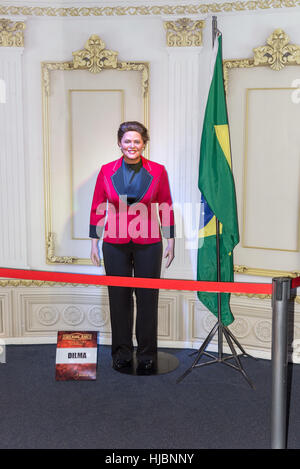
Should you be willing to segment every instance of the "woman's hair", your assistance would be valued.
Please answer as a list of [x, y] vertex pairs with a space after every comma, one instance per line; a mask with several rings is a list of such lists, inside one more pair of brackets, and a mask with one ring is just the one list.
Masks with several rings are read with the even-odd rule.
[[144, 143], [145, 145], [149, 139], [148, 131], [146, 127], [142, 124], [140, 122], [134, 121], [126, 121], [128, 122], [124, 122], [119, 126], [118, 133], [118, 142], [120, 142], [124, 134], [129, 131], [134, 131], [138, 132], [141, 136]]

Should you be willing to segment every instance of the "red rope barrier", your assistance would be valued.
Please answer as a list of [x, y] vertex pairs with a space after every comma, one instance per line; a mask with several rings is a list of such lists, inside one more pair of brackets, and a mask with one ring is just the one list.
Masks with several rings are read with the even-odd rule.
[[0, 277], [5, 278], [46, 281], [64, 283], [79, 284], [132, 287], [143, 288], [149, 288], [173, 290], [199, 291], [214, 292], [238, 293], [261, 294], [272, 294], [272, 284], [237, 282], [213, 282], [190, 280], [168, 279], [155, 279], [147, 278], [125, 277], [110, 276], [89, 274], [81, 274], [30, 270], [25, 270], [5, 268], [0, 268]]
[[291, 288], [296, 288], [300, 286], [300, 275], [299, 277], [292, 279], [291, 286]]

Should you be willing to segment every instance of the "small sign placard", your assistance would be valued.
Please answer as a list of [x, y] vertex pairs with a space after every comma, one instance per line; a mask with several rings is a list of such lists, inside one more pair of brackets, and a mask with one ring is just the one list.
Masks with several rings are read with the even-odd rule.
[[97, 354], [97, 331], [58, 331], [57, 338], [56, 361], [56, 380], [60, 381], [73, 380], [96, 380]]

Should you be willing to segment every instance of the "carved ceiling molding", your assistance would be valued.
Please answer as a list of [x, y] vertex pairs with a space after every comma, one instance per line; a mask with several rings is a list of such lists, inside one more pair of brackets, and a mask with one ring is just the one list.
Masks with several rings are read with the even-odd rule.
[[0, 15], [41, 16], [58, 17], [99, 16], [149, 16], [172, 15], [176, 16], [205, 14], [261, 10], [285, 8], [289, 9], [300, 6], [300, 0], [249, 0], [247, 1], [241, 1], [200, 4], [180, 5], [161, 5], [117, 6], [107, 6], [97, 7], [93, 6], [71, 7], [33, 6], [0, 5]]

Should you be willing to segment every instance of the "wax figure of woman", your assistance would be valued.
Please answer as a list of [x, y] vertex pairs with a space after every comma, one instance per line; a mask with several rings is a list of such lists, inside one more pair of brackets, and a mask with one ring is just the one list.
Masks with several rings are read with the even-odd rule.
[[[132, 276], [146, 278], [160, 278], [162, 255], [162, 234], [167, 240], [167, 246], [163, 256], [167, 259], [165, 267], [169, 267], [174, 257], [174, 215], [167, 173], [163, 165], [143, 158], [142, 153], [149, 138], [147, 129], [139, 122], [123, 122], [118, 129], [118, 143], [123, 155], [120, 158], [102, 166], [97, 179], [92, 202], [90, 218], [90, 238], [92, 238], [91, 259], [94, 265], [100, 265], [98, 241], [104, 230], [103, 247], [103, 256], [106, 276]], [[112, 349], [113, 367], [118, 370], [132, 365], [133, 351], [132, 333], [133, 329], [133, 292], [135, 292], [137, 312], [136, 317], [136, 329], [138, 370], [154, 371], [157, 361], [157, 329], [158, 289], [119, 287], [108, 286], [112, 335]]]

